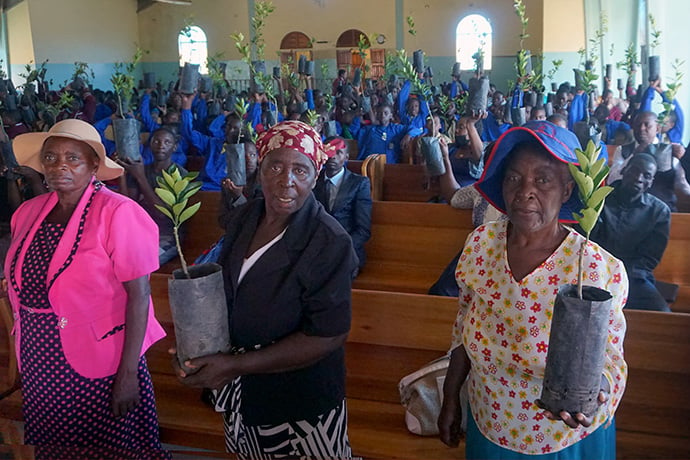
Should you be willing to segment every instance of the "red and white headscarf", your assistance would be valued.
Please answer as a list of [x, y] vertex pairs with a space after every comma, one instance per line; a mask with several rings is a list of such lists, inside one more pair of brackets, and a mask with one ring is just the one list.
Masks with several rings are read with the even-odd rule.
[[337, 149], [333, 146], [329, 145], [324, 146], [320, 135], [310, 126], [304, 122], [293, 120], [288, 120], [275, 125], [268, 130], [260, 134], [256, 143], [260, 163], [266, 155], [272, 151], [281, 148], [285, 148], [297, 151], [308, 157], [314, 165], [318, 173], [329, 158], [335, 154]]

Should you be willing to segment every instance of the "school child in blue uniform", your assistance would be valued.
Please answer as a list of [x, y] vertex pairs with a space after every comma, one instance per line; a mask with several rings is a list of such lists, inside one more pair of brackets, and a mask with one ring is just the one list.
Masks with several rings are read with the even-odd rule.
[[377, 108], [377, 117], [379, 124], [363, 126], [361, 122], [361, 117], [354, 118], [350, 128], [350, 132], [358, 141], [359, 152], [358, 159], [361, 160], [372, 154], [385, 154], [387, 162], [393, 164], [399, 162], [400, 152], [400, 148], [396, 148], [397, 144], [403, 149], [411, 137], [416, 137], [422, 134], [422, 129], [400, 124], [392, 123], [393, 113], [392, 107], [386, 103], [382, 103]]

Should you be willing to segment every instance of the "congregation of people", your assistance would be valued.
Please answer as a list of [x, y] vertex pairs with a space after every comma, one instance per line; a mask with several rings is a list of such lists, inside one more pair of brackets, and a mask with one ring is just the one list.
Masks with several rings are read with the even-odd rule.
[[[1, 92], [0, 267], [21, 333], [16, 338], [24, 391], [27, 443], [45, 447], [45, 458], [59, 458], [65, 448], [115, 449], [138, 458], [168, 458], [159, 440], [154, 392], [144, 352], [165, 334], [154, 316], [148, 276], [179, 255], [176, 237], [187, 238], [160, 209], [159, 179], [176, 167], [181, 175], [197, 171], [202, 190], [221, 195], [218, 222], [225, 234], [209, 254], [188, 254], [222, 265], [233, 350], [189, 360], [185, 371], [173, 360], [181, 384], [205, 390], [210, 404], [222, 415], [227, 449], [242, 458], [351, 458], [345, 392], [345, 341], [350, 328], [352, 282], [367, 269], [367, 241], [372, 237], [372, 180], [348, 168], [348, 162], [380, 154], [388, 164], [426, 164], [424, 138], [437, 140], [444, 172], [427, 178], [441, 191], [433, 201], [472, 211], [473, 232], [428, 293], [459, 298], [460, 310], [453, 328], [450, 364], [438, 426], [443, 443], [456, 447], [460, 438], [460, 419], [466, 417], [467, 458], [510, 458], [514, 452], [535, 456], [568, 452], [562, 458], [615, 458], [615, 413], [625, 388], [627, 369], [623, 356], [624, 309], [670, 311], [668, 293], [653, 276], [669, 241], [672, 216], [690, 199], [690, 160], [682, 143], [683, 113], [678, 101], [667, 99], [660, 78], [635, 88], [631, 81], [615, 95], [609, 80], [593, 105], [582, 104], [583, 88], [567, 83], [524, 91], [517, 85], [502, 91], [491, 83], [483, 109], [467, 111], [468, 84], [454, 67], [451, 82], [435, 82], [429, 69], [417, 69], [415, 82], [398, 75], [373, 79], [343, 68], [327, 87], [318, 89], [313, 75], [297, 74], [299, 86], [275, 75], [276, 97], [254, 82], [239, 92], [228, 81], [183, 93], [177, 84], [138, 85], [124, 114], [114, 92], [94, 88], [80, 75], [60, 90], [26, 85], [21, 95], [9, 81]], [[546, 413], [534, 402], [543, 384], [544, 354], [540, 344], [548, 343], [551, 309], [535, 307], [552, 303], [553, 289], [540, 286], [546, 276], [572, 283], [584, 232], [571, 221], [580, 201], [565, 164], [577, 164], [576, 152], [592, 141], [612, 168], [607, 183], [613, 187], [591, 236], [585, 260], [589, 277], [614, 296], [597, 414]], [[137, 119], [140, 133], [139, 159], [122, 155], [115, 144], [114, 119]], [[533, 436], [539, 440], [527, 447], [498, 435], [494, 419], [528, 437], [526, 425], [512, 418], [512, 405], [539, 422]], [[524, 341], [533, 345], [513, 365], [500, 328], [519, 328], [528, 321], [538, 330]], [[227, 156], [235, 145], [243, 145], [242, 183], [234, 183]], [[481, 315], [504, 295], [507, 311], [491, 316], [488, 334]], [[514, 309], [528, 299], [534, 304], [529, 320]], [[470, 404], [462, 408], [458, 394], [467, 380]], [[669, 112], [652, 112], [656, 98], [673, 105]], [[83, 326], [98, 324], [97, 337], [82, 338]], [[523, 125], [510, 114], [517, 103], [526, 116]], [[504, 264], [506, 269], [484, 272], [481, 263]], [[80, 279], [89, 272], [101, 280], [87, 287]], [[58, 111], [46, 109], [69, 96], [71, 103]], [[415, 92], [418, 82], [430, 85], [430, 93]], [[529, 391], [502, 391], [517, 382]], [[58, 410], [49, 406], [74, 399]], [[80, 425], [77, 433], [63, 416]]]

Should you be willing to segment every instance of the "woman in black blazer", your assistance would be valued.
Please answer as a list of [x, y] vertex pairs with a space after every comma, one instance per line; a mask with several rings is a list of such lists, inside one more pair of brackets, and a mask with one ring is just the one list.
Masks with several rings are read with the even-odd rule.
[[288, 121], [275, 126], [259, 137], [260, 177], [264, 198], [253, 200], [235, 211], [229, 220], [221, 260], [224, 272], [233, 353], [212, 355], [191, 360], [189, 364], [199, 370], [188, 376], [178, 368], [178, 372], [185, 385], [217, 389], [216, 409], [224, 411], [226, 447], [240, 458], [306, 457], [311, 458], [348, 458], [352, 456], [347, 434], [347, 414], [345, 400], [344, 344], [350, 327], [352, 276], [358, 265], [349, 236], [315, 199], [312, 192], [319, 171], [328, 157], [319, 135], [309, 125], [296, 121]]

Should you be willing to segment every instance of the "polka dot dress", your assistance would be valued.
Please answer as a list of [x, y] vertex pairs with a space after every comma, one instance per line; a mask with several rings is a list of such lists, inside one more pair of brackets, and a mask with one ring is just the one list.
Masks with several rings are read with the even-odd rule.
[[43, 458], [167, 458], [167, 453], [161, 450], [152, 382], [144, 358], [139, 361], [138, 374], [141, 403], [124, 417], [114, 418], [111, 405], [114, 376], [97, 379], [85, 378], [74, 371], [65, 358], [59, 335], [58, 318], [52, 311], [47, 292], [47, 270], [65, 226], [44, 221], [28, 249], [22, 271], [21, 304], [29, 307], [19, 310], [22, 327], [21, 343], [22, 385], [24, 400], [25, 442], [40, 447], [36, 455]]

